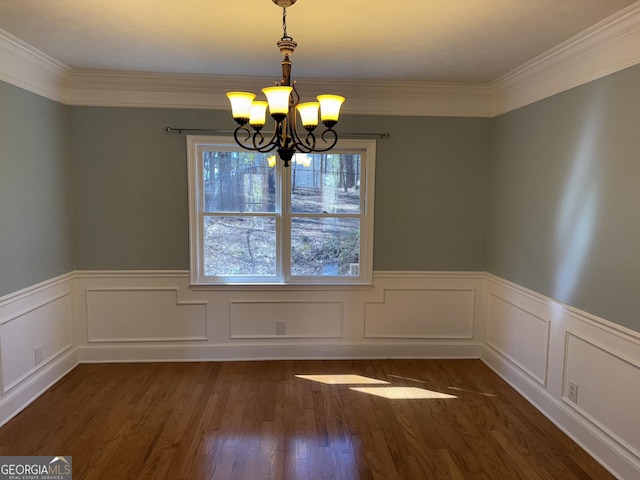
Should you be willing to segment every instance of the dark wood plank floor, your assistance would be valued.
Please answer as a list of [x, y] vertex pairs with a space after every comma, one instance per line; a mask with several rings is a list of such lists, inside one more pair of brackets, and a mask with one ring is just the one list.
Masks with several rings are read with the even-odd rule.
[[605, 480], [614, 478], [479, 360], [361, 360], [357, 361], [294, 361], [80, 365], [0, 430], [0, 455], [72, 455], [74, 480], [107, 479], [199, 480], [204, 479], [453, 479]]

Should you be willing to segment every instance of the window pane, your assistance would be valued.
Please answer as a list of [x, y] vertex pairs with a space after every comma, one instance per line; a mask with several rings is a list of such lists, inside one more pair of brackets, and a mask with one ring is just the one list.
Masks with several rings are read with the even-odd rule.
[[359, 276], [360, 240], [360, 220], [351, 218], [305, 218], [292, 218], [291, 235], [291, 272], [293, 276]]
[[312, 155], [296, 154], [291, 164], [290, 170], [292, 187], [291, 206], [293, 213], [360, 213], [360, 188], [361, 156], [357, 154], [318, 154]]
[[275, 162], [268, 160], [271, 155], [249, 152], [204, 151], [202, 156], [203, 170], [204, 212], [275, 212]]
[[276, 222], [274, 217], [204, 217], [204, 268], [206, 276], [276, 276]]

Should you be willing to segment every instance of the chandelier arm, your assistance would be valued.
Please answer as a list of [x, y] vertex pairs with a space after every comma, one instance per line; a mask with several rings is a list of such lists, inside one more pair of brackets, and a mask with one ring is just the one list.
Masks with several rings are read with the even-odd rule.
[[265, 141], [264, 137], [261, 132], [262, 131], [256, 130], [255, 130], [252, 136], [252, 141], [253, 147], [257, 150], [262, 147]]
[[265, 153], [273, 151], [276, 147], [276, 145], [274, 144], [266, 144], [265, 146], [258, 148], [254, 151], [258, 151], [260, 153]]
[[[337, 144], [338, 138], [337, 132], [335, 130], [328, 128], [322, 132], [320, 138], [329, 145], [322, 147], [318, 147], [316, 136], [311, 131], [303, 141], [299, 139], [295, 144], [295, 148], [302, 153], [319, 153], [329, 151]], [[333, 137], [329, 139], [324, 137], [329, 134]]]
[[303, 138], [299, 135], [297, 131], [295, 133], [295, 138], [294, 143], [299, 149], [305, 153], [309, 153], [314, 151], [316, 144], [316, 137], [314, 133], [310, 131], [306, 131], [306, 136]]
[[296, 88], [296, 83], [295, 80], [292, 84], [293, 89], [291, 103], [288, 116], [291, 120], [290, 131], [294, 148], [297, 147], [301, 152], [306, 153], [313, 152], [316, 144], [316, 138], [312, 131], [307, 130], [307, 135], [303, 138], [298, 132], [297, 111], [296, 107], [300, 101], [300, 95]]
[[[256, 135], [258, 135], [264, 139], [264, 138], [260, 132], [255, 132], [252, 136], [252, 132], [245, 126], [238, 126], [234, 132], [234, 139], [239, 146], [245, 149], [252, 151], [256, 151], [261, 153], [265, 153], [273, 150], [277, 145], [271, 142], [269, 142], [262, 144], [262, 142], [256, 144]], [[239, 134], [241, 131], [246, 134], [244, 139], [240, 138]], [[251, 142], [248, 141], [251, 139]]]
[[[336, 131], [331, 128], [327, 128], [327, 129], [323, 131], [320, 137], [325, 143], [331, 142], [327, 147], [321, 148], [314, 148], [314, 152], [324, 152], [332, 149], [337, 143], [338, 139], [338, 135]], [[329, 132], [333, 138], [328, 141], [325, 137]]]
[[308, 131], [306, 137], [302, 138], [298, 132], [297, 126], [297, 122], [294, 113], [293, 121], [293, 125], [290, 130], [293, 144], [298, 147], [302, 147], [301, 152], [304, 147], [304, 153], [308, 153], [314, 149], [316, 141], [315, 135], [311, 132]]
[[291, 83], [292, 90], [291, 103], [290, 109], [293, 109], [295, 114], [295, 107], [299, 104], [300, 100], [300, 96], [298, 91], [296, 87], [297, 81], [293, 80]]
[[[240, 145], [244, 145], [244, 141], [245, 142], [249, 139], [251, 135], [251, 131], [245, 126], [243, 125], [239, 125], [234, 131], [234, 138], [236, 142]], [[246, 138], [242, 141], [239, 137], [239, 133], [242, 132], [246, 133]]]
[[304, 139], [304, 146], [312, 151], [315, 149], [316, 145], [316, 137], [314, 133], [312, 132], [307, 132], [307, 136]]
[[327, 128], [327, 129], [323, 131], [321, 135], [321, 139], [326, 142], [325, 136], [329, 131], [333, 137], [331, 148], [336, 144], [338, 139], [338, 135], [336, 131], [331, 128]]
[[290, 141], [289, 129], [290, 129], [288, 117], [285, 117], [281, 122], [277, 122], [274, 131], [274, 143], [277, 144], [278, 148], [286, 148]]
[[[252, 139], [252, 143], [255, 150], [262, 152], [270, 151], [277, 146], [277, 140], [278, 130], [277, 125], [269, 140], [266, 142], [260, 130], [255, 130]], [[262, 150], [266, 148], [269, 150]], [[258, 142], [258, 138], [260, 141]]]
[[[295, 143], [295, 148], [302, 153], [313, 153], [315, 150], [315, 136], [310, 132], [303, 141], [299, 141]], [[312, 139], [309, 141], [309, 137]]]
[[298, 105], [300, 98], [296, 88], [296, 82], [294, 81], [291, 85], [292, 89], [289, 101], [289, 110], [286, 118], [283, 122], [284, 124], [285, 138], [290, 138], [290, 142], [292, 142], [294, 147], [298, 143], [299, 137], [297, 131], [297, 115], [296, 106]]

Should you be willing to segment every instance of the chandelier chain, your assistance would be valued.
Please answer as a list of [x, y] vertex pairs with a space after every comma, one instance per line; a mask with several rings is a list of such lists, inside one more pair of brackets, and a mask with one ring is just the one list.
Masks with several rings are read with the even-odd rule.
[[283, 39], [290, 39], [292, 38], [288, 36], [287, 31], [287, 27], [286, 18], [287, 14], [286, 7], [283, 7]]

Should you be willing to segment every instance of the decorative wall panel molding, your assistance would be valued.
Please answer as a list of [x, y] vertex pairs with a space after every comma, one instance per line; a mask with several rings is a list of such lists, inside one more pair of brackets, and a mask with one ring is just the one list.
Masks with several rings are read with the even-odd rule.
[[[190, 288], [188, 272], [177, 271], [145, 272], [126, 271], [100, 272], [76, 272], [78, 297], [83, 299], [75, 304], [78, 323], [77, 347], [82, 361], [108, 361], [114, 354], [113, 361], [207, 360], [277, 358], [375, 358], [400, 356], [477, 358], [479, 345], [474, 335], [474, 323], [482, 324], [483, 309], [478, 299], [484, 280], [483, 272], [374, 272], [374, 287], [350, 286], [314, 289], [312, 285], [301, 288], [257, 288], [240, 286], [203, 288]], [[427, 322], [420, 323], [408, 316], [401, 325], [397, 316], [381, 313], [390, 297], [393, 304], [390, 309], [403, 308], [403, 312], [427, 318]], [[371, 316], [366, 322], [376, 336], [366, 336], [365, 312], [368, 308]], [[188, 321], [176, 319], [181, 310], [185, 312]], [[397, 298], [395, 294], [408, 294], [408, 298]], [[403, 329], [399, 334], [393, 334], [398, 325]], [[411, 302], [416, 302], [418, 309], [411, 309]]]
[[487, 298], [486, 333], [486, 341], [488, 345], [506, 357], [542, 386], [546, 386], [549, 348], [550, 321], [533, 314], [515, 303], [490, 292]]
[[[628, 340], [624, 349], [611, 349], [611, 346], [599, 343], [610, 339], [603, 338], [599, 341], [594, 341], [584, 336], [568, 331], [566, 335], [566, 360], [564, 366], [564, 389], [563, 400], [569, 406], [577, 410], [588, 421], [599, 428], [614, 441], [636, 458], [640, 458], [640, 415], [622, 415], [619, 413], [637, 411], [640, 401], [640, 345]], [[569, 381], [576, 386], [575, 399], [570, 398]]]
[[178, 301], [178, 288], [146, 287], [122, 287], [120, 288], [86, 288], [87, 329], [89, 342], [138, 342], [161, 341], [201, 341], [207, 339], [207, 304], [203, 301]]
[[409, 289], [385, 288], [382, 302], [365, 302], [365, 319], [364, 338], [456, 339], [472, 339], [474, 327], [475, 289], [440, 289], [418, 288]]
[[229, 339], [267, 338], [342, 338], [343, 310], [343, 303], [328, 301], [324, 302], [302, 301], [269, 301], [253, 300], [237, 301], [233, 300], [228, 303], [230, 308], [229, 319]]
[[2, 367], [2, 380], [3, 392], [6, 392], [17, 385], [38, 369], [45, 363], [56, 357], [73, 346], [73, 339], [71, 315], [71, 301], [70, 292], [68, 291], [40, 302], [7, 318], [0, 320], [0, 359]]

